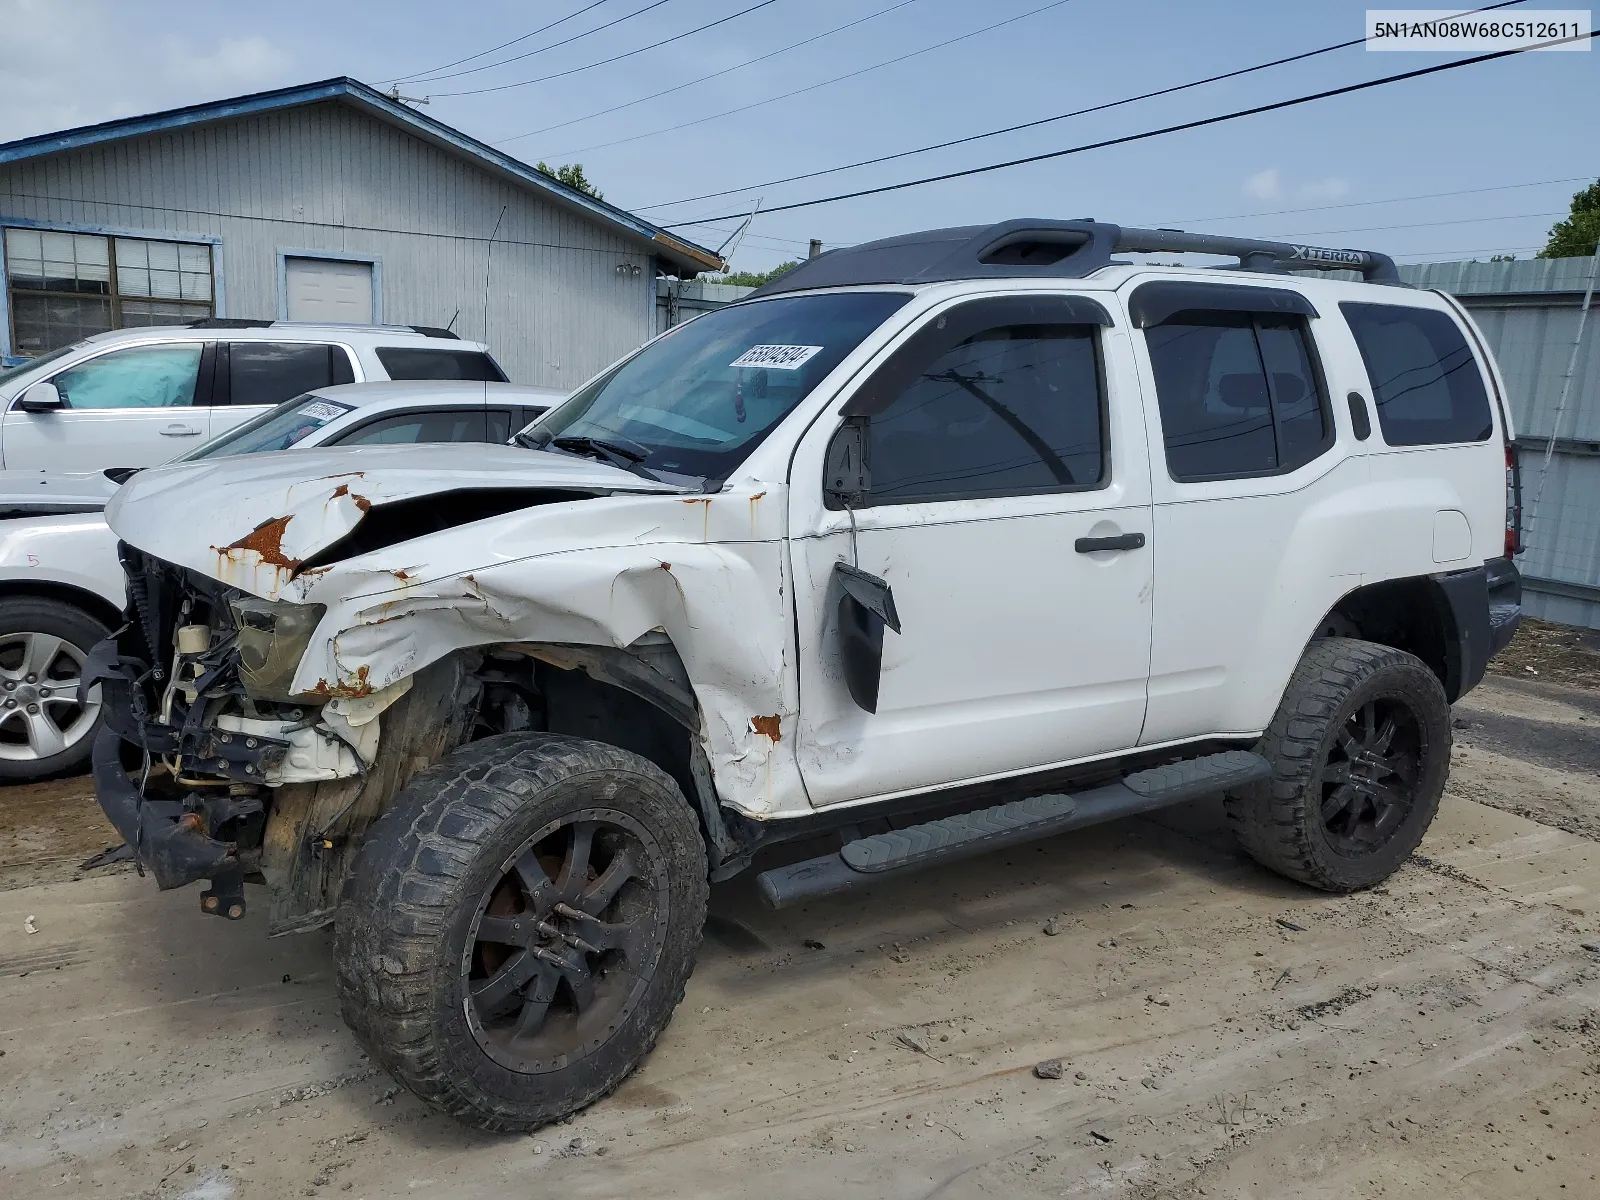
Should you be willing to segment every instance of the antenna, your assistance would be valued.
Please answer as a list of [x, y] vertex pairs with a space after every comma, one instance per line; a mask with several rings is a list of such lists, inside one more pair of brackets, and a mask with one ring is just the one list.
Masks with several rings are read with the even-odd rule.
[[[751, 225], [761, 206], [762, 198], [758, 197], [749, 215], [744, 221], [724, 242], [717, 250], [718, 256], [727, 260], [731, 258], [743, 236]], [[727, 255], [722, 254], [724, 249], [728, 250]]]
[[405, 96], [401, 94], [397, 85], [393, 87], [383, 95], [394, 102], [409, 105], [428, 105], [432, 98], [428, 96], [418, 98]]
[[508, 207], [503, 205], [494, 227], [489, 237], [486, 255], [485, 286], [483, 305], [483, 340], [487, 344], [489, 331], [488, 318], [490, 291], [490, 273], [492, 266], [492, 255], [494, 240]]

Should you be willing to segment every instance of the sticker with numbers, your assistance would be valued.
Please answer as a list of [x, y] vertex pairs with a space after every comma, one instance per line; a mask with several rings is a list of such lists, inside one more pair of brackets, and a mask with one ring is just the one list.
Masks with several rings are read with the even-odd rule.
[[792, 345], [758, 345], [752, 347], [728, 365], [738, 368], [749, 367], [782, 370], [796, 370], [822, 350], [822, 346]]
[[314, 420], [325, 422], [330, 421], [342, 415], [350, 409], [325, 401], [318, 400], [303, 405], [298, 411], [299, 415]]

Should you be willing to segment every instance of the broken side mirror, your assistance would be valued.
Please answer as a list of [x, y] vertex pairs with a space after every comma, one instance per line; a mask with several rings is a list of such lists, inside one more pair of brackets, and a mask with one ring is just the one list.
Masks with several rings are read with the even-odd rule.
[[54, 384], [48, 381], [40, 381], [29, 386], [22, 394], [17, 403], [17, 407], [21, 412], [38, 413], [59, 411], [65, 408], [65, 402]]
[[828, 445], [824, 465], [824, 492], [830, 507], [853, 509], [864, 507], [871, 487], [870, 471], [867, 460], [868, 417], [854, 416], [845, 419]]
[[869, 713], [876, 713], [881, 679], [883, 632], [886, 626], [898, 634], [901, 626], [890, 585], [883, 579], [840, 561], [835, 563], [833, 576], [839, 587], [838, 619], [842, 673], [851, 697], [860, 708]]

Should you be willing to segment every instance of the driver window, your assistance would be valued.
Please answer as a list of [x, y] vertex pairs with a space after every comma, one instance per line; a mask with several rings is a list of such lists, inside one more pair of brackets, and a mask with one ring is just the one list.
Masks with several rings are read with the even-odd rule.
[[[1105, 481], [1106, 444], [1097, 338], [1094, 325], [1027, 320], [1009, 324], [952, 320], [941, 318], [905, 347], [887, 369], [895, 384], [879, 393], [869, 424], [868, 445], [872, 505], [1001, 496], [1096, 488]], [[1048, 317], [1051, 313], [1036, 311], [1029, 317]]]
[[135, 347], [109, 353], [57, 374], [52, 380], [66, 405], [73, 409], [172, 407], [192, 405], [203, 344], [197, 343]]

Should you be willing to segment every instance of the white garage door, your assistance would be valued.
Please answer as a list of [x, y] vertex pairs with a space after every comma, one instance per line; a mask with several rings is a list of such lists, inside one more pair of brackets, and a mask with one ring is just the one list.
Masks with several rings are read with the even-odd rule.
[[373, 320], [372, 264], [366, 263], [298, 257], [288, 257], [286, 264], [287, 319], [297, 321], [371, 324]]

